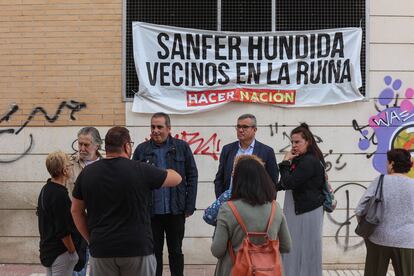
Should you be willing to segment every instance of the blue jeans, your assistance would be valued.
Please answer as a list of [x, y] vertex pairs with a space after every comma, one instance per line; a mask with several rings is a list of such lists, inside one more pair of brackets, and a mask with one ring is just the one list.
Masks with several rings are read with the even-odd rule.
[[[88, 264], [89, 258], [89, 248], [87, 248], [86, 251], [86, 259], [84, 268], [80, 271], [79, 272], [73, 271], [72, 276], [86, 276]], [[90, 274], [90, 276], [94, 276], [92, 275]]]

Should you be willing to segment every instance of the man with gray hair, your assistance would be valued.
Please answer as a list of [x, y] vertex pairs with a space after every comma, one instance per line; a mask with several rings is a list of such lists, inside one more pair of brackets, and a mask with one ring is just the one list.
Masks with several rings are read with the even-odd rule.
[[71, 161], [73, 164], [73, 172], [72, 176], [66, 183], [66, 187], [68, 188], [70, 196], [71, 196], [74, 186], [76, 179], [82, 170], [88, 165], [102, 158], [102, 157], [99, 151], [101, 149], [102, 141], [99, 131], [94, 127], [84, 127], [78, 131], [77, 138], [77, 152], [71, 156]]
[[[69, 191], [70, 198], [72, 199], [72, 192], [74, 188], [74, 184], [77, 178], [83, 169], [88, 165], [93, 163], [98, 160], [102, 158], [101, 154], [99, 152], [102, 144], [102, 140], [99, 131], [94, 127], [84, 127], [78, 131], [77, 138], [77, 153], [71, 156], [70, 160], [73, 165], [72, 167], [73, 171], [71, 176], [65, 184]], [[85, 266], [81, 271], [73, 273], [73, 276], [86, 276], [88, 261], [89, 253], [84, 254], [85, 260]], [[86, 247], [86, 243], [84, 246]]]
[[224, 191], [229, 190], [231, 181], [234, 161], [236, 156], [248, 154], [253, 154], [261, 158], [265, 163], [266, 170], [274, 183], [277, 183], [279, 173], [276, 161], [274, 150], [270, 147], [256, 140], [255, 136], [257, 129], [257, 121], [255, 116], [251, 114], [243, 114], [238, 119], [235, 127], [238, 141], [225, 145], [222, 150], [220, 155], [219, 166], [214, 182], [215, 186], [215, 194], [217, 199]]

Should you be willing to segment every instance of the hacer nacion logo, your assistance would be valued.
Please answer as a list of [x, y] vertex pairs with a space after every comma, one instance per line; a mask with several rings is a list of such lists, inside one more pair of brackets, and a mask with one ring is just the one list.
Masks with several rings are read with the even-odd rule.
[[237, 102], [261, 103], [270, 104], [280, 104], [291, 105], [295, 104], [296, 100], [296, 90], [286, 90], [264, 89], [260, 89], [237, 88], [233, 89], [219, 90], [195, 91], [187, 91], [187, 106], [202, 106], [234, 101]]

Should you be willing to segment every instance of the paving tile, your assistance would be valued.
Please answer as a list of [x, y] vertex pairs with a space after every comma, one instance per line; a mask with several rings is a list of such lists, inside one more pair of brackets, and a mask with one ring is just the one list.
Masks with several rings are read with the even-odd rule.
[[[4, 264], [0, 264], [0, 276], [46, 276], [45, 271], [43, 267], [39, 265], [26, 265]], [[214, 275], [215, 265], [185, 265], [185, 276], [210, 276]], [[332, 269], [323, 271], [323, 276], [363, 276], [364, 272], [363, 270], [349, 270], [343, 269], [335, 270]], [[163, 276], [171, 276], [168, 266], [165, 266]], [[387, 274], [387, 276], [395, 276], [394, 272], [391, 269]]]
[[353, 276], [363, 276], [363, 271], [361, 270], [353, 270], [351, 271]]
[[340, 276], [348, 276], [344, 270], [336, 270], [337, 274]]

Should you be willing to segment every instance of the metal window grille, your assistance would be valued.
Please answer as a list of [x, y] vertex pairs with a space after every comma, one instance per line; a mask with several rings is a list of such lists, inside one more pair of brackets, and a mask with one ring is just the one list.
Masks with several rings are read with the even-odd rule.
[[[126, 98], [133, 98], [134, 93], [138, 90], [138, 82], [133, 57], [132, 32], [132, 21], [138, 21], [166, 25], [198, 29], [246, 32], [271, 31], [273, 29], [281, 31], [312, 30], [347, 27], [363, 27], [363, 41], [361, 55], [361, 70], [363, 85], [360, 91], [365, 95], [366, 68], [366, 0], [242, 0], [205, 0], [201, 1], [187, 0], [125, 0], [125, 13], [124, 60], [124, 94]], [[272, 13], [275, 17], [272, 22]], [[274, 21], [276, 26], [271, 26]]]

